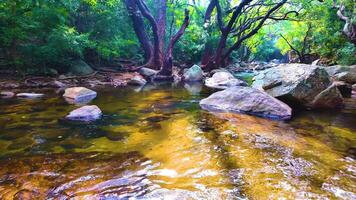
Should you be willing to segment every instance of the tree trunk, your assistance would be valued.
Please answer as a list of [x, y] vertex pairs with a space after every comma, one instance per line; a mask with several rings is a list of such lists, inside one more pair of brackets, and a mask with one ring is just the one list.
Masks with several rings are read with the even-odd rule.
[[164, 52], [165, 48], [166, 27], [167, 4], [167, 0], [155, 0], [154, 2], [156, 5], [156, 15], [155, 19], [157, 23], [158, 27], [159, 46], [161, 52]]
[[184, 33], [189, 24], [189, 11], [187, 10], [185, 10], [185, 16], [184, 21], [177, 33], [171, 38], [164, 57], [164, 60], [162, 68], [158, 74], [158, 77], [165, 77], [169, 78], [170, 77], [172, 78], [173, 57], [173, 50], [174, 46]]
[[130, 17], [132, 21], [132, 25], [138, 39], [144, 52], [145, 61], [148, 63], [151, 62], [153, 54], [153, 50], [152, 45], [145, 30], [145, 25], [142, 17], [135, 1], [136, 0], [125, 0], [125, 3]]

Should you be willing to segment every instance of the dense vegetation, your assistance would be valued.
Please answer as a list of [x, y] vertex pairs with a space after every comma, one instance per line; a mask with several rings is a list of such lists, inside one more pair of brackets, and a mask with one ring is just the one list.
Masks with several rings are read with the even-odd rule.
[[[220, 0], [202, 1], [174, 0], [69, 0], [2, 0], [0, 4], [0, 68], [11, 69], [23, 73], [50, 73], [54, 70], [64, 73], [73, 62], [83, 60], [95, 67], [114, 65], [119, 58], [133, 60], [138, 65], [145, 64], [150, 67], [160, 68], [173, 60], [176, 66], [187, 64], [200, 63], [210, 69], [227, 65], [232, 62], [257, 60], [266, 61], [276, 58], [280, 59], [288, 53], [296, 55], [295, 61], [307, 63], [320, 57], [328, 64], [356, 64], [355, 32], [356, 20], [354, 0], [330, 1], [305, 0], [231, 1]], [[138, 33], [142, 33], [148, 41], [143, 41]], [[151, 58], [149, 54], [156, 54], [157, 47], [157, 59]], [[139, 26], [135, 27], [135, 19]]]

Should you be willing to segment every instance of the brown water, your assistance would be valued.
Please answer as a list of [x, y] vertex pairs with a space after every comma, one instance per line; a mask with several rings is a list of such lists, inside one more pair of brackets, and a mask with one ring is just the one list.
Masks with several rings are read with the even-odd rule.
[[99, 106], [105, 115], [102, 120], [90, 124], [70, 123], [61, 119], [76, 106], [70, 105], [53, 91], [46, 91], [46, 98], [29, 100], [23, 99], [0, 99], [0, 199], [241, 199], [356, 199], [356, 112], [301, 112], [290, 122], [278, 122], [245, 115], [231, 114], [212, 114], [199, 109], [198, 101], [210, 93], [197, 87], [167, 87], [147, 87], [143, 90], [125, 89], [97, 89], [99, 97], [90, 103]]

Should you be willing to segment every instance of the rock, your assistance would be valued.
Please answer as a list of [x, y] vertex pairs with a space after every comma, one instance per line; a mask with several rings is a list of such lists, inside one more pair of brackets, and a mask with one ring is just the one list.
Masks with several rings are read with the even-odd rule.
[[356, 84], [353, 84], [352, 86], [352, 90], [355, 90], [356, 92]]
[[314, 61], [313, 60], [312, 65], [318, 65], [318, 64], [320, 60], [321, 59], [318, 59]]
[[138, 75], [134, 76], [130, 81], [129, 79], [128, 84], [138, 86], [142, 86], [146, 84], [148, 82], [141, 76]]
[[247, 86], [247, 83], [234, 77], [231, 73], [227, 72], [219, 71], [221, 72], [216, 72], [212, 77], [205, 80], [205, 84], [207, 87], [219, 89], [225, 89], [234, 86]]
[[147, 78], [147, 77], [151, 77], [157, 74], [159, 72], [157, 71], [149, 68], [143, 67], [139, 69], [139, 73], [143, 76]]
[[335, 81], [333, 84], [337, 87], [341, 94], [344, 98], [350, 98], [352, 93], [352, 86], [350, 84], [340, 81]]
[[15, 96], [15, 93], [10, 91], [2, 91], [1, 93], [0, 91], [0, 96], [6, 98], [11, 98]]
[[70, 114], [66, 116], [66, 119], [78, 121], [86, 121], [84, 122], [94, 121], [101, 118], [102, 114], [102, 111], [95, 105], [91, 105], [89, 106], [84, 106], [74, 110], [69, 113]]
[[200, 106], [204, 109], [211, 111], [234, 112], [240, 113], [244, 113], [268, 118], [284, 120], [291, 118], [292, 109], [287, 105], [264, 92], [253, 88], [240, 86], [234, 86], [225, 90], [214, 93], [207, 98], [200, 101]]
[[193, 65], [193, 66], [184, 72], [183, 77], [184, 81], [191, 82], [197, 81], [201, 81], [203, 78], [203, 70], [197, 65]]
[[311, 106], [314, 99], [319, 93], [323, 91], [331, 85], [331, 81], [329, 77], [327, 72], [323, 69], [317, 66], [308, 65], [304, 64], [282, 64], [277, 67], [271, 68], [261, 72], [255, 77], [252, 86], [257, 89], [264, 90], [272, 96], [277, 98], [287, 103], [292, 106], [303, 105], [308, 107]]
[[54, 80], [52, 84], [53, 86], [54, 87], [59, 88], [63, 88], [67, 86], [66, 84], [56, 80], [55, 81]]
[[323, 67], [323, 69], [325, 69], [330, 76], [333, 77], [337, 74], [344, 72], [351, 71], [355, 71], [356, 69], [356, 65], [348, 66], [335, 65], [331, 66]]
[[15, 96], [19, 97], [30, 98], [37, 98], [45, 96], [43, 95], [45, 94], [35, 93], [19, 93]]
[[313, 103], [313, 108], [342, 108], [343, 106], [343, 98], [341, 94], [338, 89], [336, 84], [333, 84], [317, 95], [314, 99], [312, 105]]
[[198, 82], [186, 82], [188, 83], [184, 83], [184, 88], [190, 92], [188, 93], [194, 94], [192, 95], [196, 95], [200, 94], [201, 90], [202, 92], [202, 85], [203, 87], [202, 83]]
[[71, 87], [73, 88], [69, 88], [65, 89], [65, 92], [62, 96], [72, 101], [69, 102], [74, 103], [89, 102], [97, 96], [97, 94], [95, 91], [82, 87]]
[[94, 71], [87, 63], [82, 60], [74, 60], [70, 65], [68, 69], [68, 73], [72, 73], [71, 74], [80, 76], [92, 74]]
[[353, 68], [348, 71], [342, 72], [335, 75], [335, 79], [339, 81], [343, 81], [350, 84], [355, 84], [356, 82], [356, 68]]

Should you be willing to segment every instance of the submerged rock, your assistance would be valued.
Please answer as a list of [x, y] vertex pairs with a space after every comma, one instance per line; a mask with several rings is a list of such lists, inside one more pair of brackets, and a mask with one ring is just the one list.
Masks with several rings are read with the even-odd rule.
[[137, 75], [132, 78], [132, 79], [128, 81], [128, 84], [138, 86], [142, 86], [146, 84], [147, 82], [142, 76], [138, 75]]
[[204, 109], [211, 111], [233, 112], [249, 114], [268, 118], [285, 120], [291, 118], [292, 110], [289, 106], [265, 93], [265, 92], [253, 88], [238, 86], [234, 86], [225, 90], [214, 93], [207, 98], [200, 101], [200, 106]]
[[247, 83], [234, 77], [231, 73], [225, 71], [219, 71], [221, 72], [216, 72], [212, 77], [205, 80], [205, 84], [207, 87], [219, 89], [225, 89], [234, 86], [247, 86]]
[[96, 105], [93, 105], [89, 106], [84, 106], [74, 110], [69, 113], [70, 114], [66, 116], [66, 119], [78, 121], [84, 121], [88, 122], [90, 121], [94, 121], [101, 118], [102, 114], [102, 111]]
[[19, 97], [28, 98], [37, 98], [45, 96], [43, 95], [45, 94], [35, 93], [19, 93], [15, 96]]
[[75, 103], [88, 102], [95, 98], [97, 95], [97, 93], [95, 91], [88, 89], [84, 87], [71, 87], [73, 88], [69, 88], [65, 89], [65, 93], [62, 95], [71, 103]]
[[201, 81], [203, 78], [203, 70], [197, 65], [193, 65], [193, 66], [184, 72], [183, 77], [184, 81], [190, 82]]
[[202, 90], [203, 84], [200, 82], [187, 82], [185, 83], [184, 84], [184, 88], [189, 91], [189, 93], [193, 94], [194, 95], [198, 95]]
[[331, 85], [331, 81], [327, 72], [323, 69], [317, 66], [302, 64], [283, 64], [273, 68], [261, 72], [256, 76], [254, 77], [254, 81], [252, 85], [254, 88], [265, 91], [272, 96], [278, 98], [283, 101], [293, 106], [298, 105], [311, 106], [314, 99], [319, 93], [323, 91]]
[[314, 108], [342, 108], [343, 106], [343, 98], [336, 84], [333, 84], [320, 93], [314, 98], [313, 103], [312, 103]]

